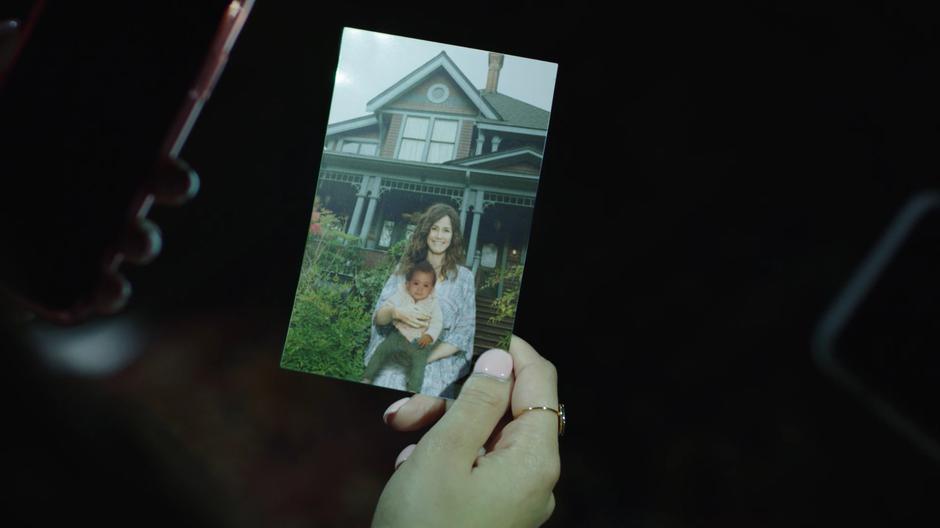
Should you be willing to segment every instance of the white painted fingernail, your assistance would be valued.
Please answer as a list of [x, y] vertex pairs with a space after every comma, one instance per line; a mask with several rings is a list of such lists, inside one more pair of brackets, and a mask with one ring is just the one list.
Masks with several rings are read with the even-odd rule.
[[513, 369], [513, 364], [511, 356], [506, 352], [500, 349], [492, 349], [483, 353], [477, 361], [474, 368], [474, 374], [484, 374], [504, 381], [509, 379]]
[[413, 444], [406, 447], [398, 456], [395, 463], [395, 469], [397, 469], [404, 461], [408, 459], [413, 452], [416, 447], [417, 446]]
[[149, 221], [145, 228], [149, 247], [147, 248], [148, 254], [146, 258], [153, 259], [162, 251], [162, 238], [161, 233], [157, 225]]
[[386, 410], [383, 415], [383, 420], [387, 425], [391, 417], [395, 413], [408, 401], [410, 400], [410, 396], [397, 401], [390, 405]]

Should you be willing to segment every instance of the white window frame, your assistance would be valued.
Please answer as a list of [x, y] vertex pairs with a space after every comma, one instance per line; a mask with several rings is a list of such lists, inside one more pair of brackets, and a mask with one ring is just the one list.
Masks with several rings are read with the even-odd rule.
[[[336, 147], [337, 152], [360, 155], [367, 156], [378, 156], [379, 152], [379, 143], [377, 140], [365, 138], [348, 137], [342, 139], [337, 142]], [[374, 145], [376, 149], [375, 154], [361, 154], [362, 145]], [[356, 152], [346, 152], [342, 149], [348, 144], [351, 144], [353, 143], [358, 144]]]
[[[456, 123], [456, 131], [454, 139], [452, 157], [448, 160], [433, 163], [439, 164], [456, 159], [458, 145], [460, 137], [460, 133], [464, 119], [457, 116], [444, 116], [432, 114], [416, 113], [402, 113], [401, 126], [395, 152], [395, 159], [399, 159], [402, 144], [404, 140], [404, 132], [408, 117], [423, 118], [428, 118], [429, 122], [424, 140], [424, 145], [421, 160], [416, 160], [427, 163], [434, 126], [437, 120], [452, 121]], [[436, 140], [434, 143], [445, 143]], [[414, 160], [402, 160], [405, 161], [416, 161]]]

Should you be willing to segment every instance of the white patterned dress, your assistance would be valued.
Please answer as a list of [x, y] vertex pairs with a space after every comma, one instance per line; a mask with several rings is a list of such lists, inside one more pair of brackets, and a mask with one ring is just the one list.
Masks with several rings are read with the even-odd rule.
[[[449, 277], [445, 280], [439, 280], [435, 286], [434, 292], [443, 314], [443, 328], [438, 342], [445, 342], [459, 349], [454, 355], [434, 361], [426, 366], [421, 394], [453, 398], [457, 397], [449, 388], [453, 382], [461, 378], [469, 371], [472, 354], [476, 320], [475, 307], [475, 287], [473, 273], [468, 269], [459, 265], [456, 279]], [[406, 376], [403, 366], [388, 364], [379, 372], [371, 384], [406, 391]], [[373, 310], [373, 314], [398, 290], [405, 280], [404, 275], [393, 273], [385, 284]], [[367, 365], [377, 347], [385, 338], [393, 327], [391, 324], [378, 329], [373, 322], [370, 341], [364, 356], [364, 361]]]

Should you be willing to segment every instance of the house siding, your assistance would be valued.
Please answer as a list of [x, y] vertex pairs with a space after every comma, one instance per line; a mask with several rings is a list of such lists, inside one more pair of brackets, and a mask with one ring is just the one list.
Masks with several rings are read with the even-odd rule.
[[458, 138], [456, 157], [456, 159], [464, 158], [469, 156], [474, 125], [474, 122], [469, 120], [462, 120]]
[[[438, 71], [389, 104], [387, 108], [396, 110], [459, 114], [475, 116], [480, 112], [463, 93], [446, 72]], [[443, 84], [448, 87], [450, 94], [447, 100], [441, 103], [434, 103], [427, 99], [427, 91], [433, 84]]]
[[380, 152], [380, 157], [389, 158], [393, 158], [395, 154], [395, 150], [401, 133], [402, 123], [402, 114], [396, 114], [391, 114], [391, 119], [385, 141]]

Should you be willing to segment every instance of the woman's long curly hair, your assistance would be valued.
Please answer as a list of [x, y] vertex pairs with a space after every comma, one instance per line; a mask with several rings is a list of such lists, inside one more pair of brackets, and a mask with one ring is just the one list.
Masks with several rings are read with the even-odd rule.
[[428, 253], [427, 241], [432, 227], [435, 223], [445, 216], [449, 217], [452, 225], [452, 238], [450, 244], [445, 253], [441, 270], [441, 275], [445, 278], [451, 278], [456, 277], [458, 267], [465, 259], [464, 242], [460, 226], [460, 221], [457, 211], [452, 207], [442, 203], [431, 205], [419, 218], [415, 230], [401, 258], [398, 273], [406, 273], [414, 264], [427, 259]]

